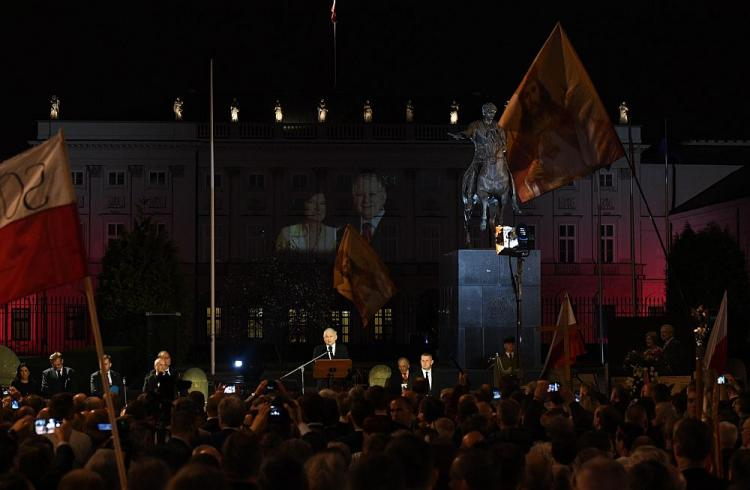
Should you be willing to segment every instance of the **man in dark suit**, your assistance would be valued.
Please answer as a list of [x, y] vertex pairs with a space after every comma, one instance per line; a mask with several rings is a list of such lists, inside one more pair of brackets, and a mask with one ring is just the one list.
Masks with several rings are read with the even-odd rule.
[[337, 343], [337, 333], [335, 329], [331, 328], [324, 329], [323, 338], [323, 344], [316, 346], [313, 353], [313, 357], [317, 357], [326, 352], [328, 355], [321, 358], [322, 359], [349, 359], [349, 356], [347, 348], [344, 344]]
[[376, 233], [385, 214], [385, 205], [387, 198], [386, 188], [382, 180], [374, 173], [362, 173], [355, 178], [352, 185], [352, 197], [354, 208], [359, 218], [359, 222], [354, 224], [357, 229], [366, 241], [371, 244], [377, 252], [381, 241], [380, 237], [383, 233]]
[[119, 398], [123, 396], [124, 389], [121, 375], [117, 372], [111, 369], [111, 357], [105, 354], [102, 358], [102, 366], [103, 370], [96, 371], [90, 375], [90, 395], [102, 398], [104, 395], [104, 391], [102, 377], [103, 374], [107, 376], [110, 387], [110, 392], [117, 396]]
[[688, 374], [691, 370], [687, 360], [688, 356], [682, 346], [679, 340], [674, 337], [674, 327], [669, 324], [663, 324], [660, 329], [660, 335], [663, 342], [663, 351], [665, 359], [673, 375]]
[[[313, 352], [313, 358], [323, 355], [320, 360], [349, 359], [348, 351], [346, 346], [337, 342], [337, 333], [335, 329], [331, 328], [326, 328], [323, 333], [323, 344], [316, 346]], [[328, 380], [322, 379], [317, 380], [317, 387], [319, 390], [329, 386]]]
[[417, 377], [423, 378], [427, 381], [428, 389], [426, 394], [435, 396], [439, 395], [439, 389], [433, 379], [433, 372], [432, 368], [434, 363], [433, 357], [431, 353], [425, 352], [420, 357], [420, 369], [416, 372]]
[[50, 355], [49, 360], [52, 366], [42, 373], [41, 394], [44, 398], [50, 398], [54, 395], [66, 392], [73, 392], [73, 380], [74, 370], [68, 367], [63, 366], [64, 363], [62, 354], [58, 351]]
[[388, 382], [388, 388], [392, 394], [399, 396], [401, 395], [403, 391], [410, 390], [412, 387], [413, 380], [418, 376], [417, 370], [411, 369], [409, 360], [405, 357], [400, 357], [397, 362], [398, 370], [392, 374]]
[[171, 403], [175, 398], [175, 385], [174, 378], [167, 373], [167, 366], [162, 358], [157, 358], [154, 362], [154, 370], [147, 375], [144, 381], [143, 392], [153, 392], [161, 399], [165, 400]]

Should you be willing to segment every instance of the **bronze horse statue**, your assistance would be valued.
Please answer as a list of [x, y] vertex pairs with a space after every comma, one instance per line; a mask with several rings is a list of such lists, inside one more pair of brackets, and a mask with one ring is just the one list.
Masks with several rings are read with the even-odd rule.
[[487, 103], [482, 106], [482, 120], [472, 122], [465, 131], [457, 133], [447, 133], [455, 139], [469, 139], [473, 142], [475, 150], [472, 162], [464, 174], [462, 184], [462, 195], [466, 246], [471, 247], [469, 224], [474, 206], [481, 202], [482, 210], [480, 229], [485, 232], [488, 226], [488, 213], [491, 229], [500, 224], [505, 207], [510, 200], [515, 212], [521, 214], [505, 154], [506, 146], [506, 135], [494, 119], [498, 109], [493, 103]]

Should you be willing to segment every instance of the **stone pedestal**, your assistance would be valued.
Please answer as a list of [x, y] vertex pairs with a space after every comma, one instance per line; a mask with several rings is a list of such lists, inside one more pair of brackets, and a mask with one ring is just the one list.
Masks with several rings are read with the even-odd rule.
[[[487, 368], [487, 359], [495, 353], [503, 351], [503, 338], [516, 335], [516, 298], [512, 278], [518, 263], [516, 257], [499, 256], [492, 250], [478, 250], [466, 249], [443, 255], [440, 264], [440, 327], [439, 352], [442, 366], [446, 364], [451, 356], [463, 367], [474, 369]], [[522, 276], [522, 339], [515, 339], [521, 350], [521, 358], [525, 373], [540, 371], [541, 365], [539, 326], [541, 322], [540, 253], [534, 249], [524, 260], [524, 268]]]

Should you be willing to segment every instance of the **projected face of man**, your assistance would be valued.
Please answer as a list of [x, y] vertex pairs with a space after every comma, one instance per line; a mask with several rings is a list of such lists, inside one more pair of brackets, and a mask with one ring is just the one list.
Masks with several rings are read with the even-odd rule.
[[324, 194], [320, 193], [316, 193], [305, 202], [304, 209], [304, 213], [306, 221], [311, 222], [322, 222], [325, 217], [327, 208], [326, 205], [326, 200]]
[[337, 334], [335, 330], [331, 329], [326, 329], [323, 334], [323, 338], [325, 345], [329, 346], [333, 346], [336, 342], [337, 338]]
[[104, 358], [102, 362], [102, 364], [103, 372], [108, 373], [111, 367], [111, 363], [110, 359], [106, 358]]
[[387, 197], [386, 189], [381, 183], [375, 174], [365, 174], [357, 177], [353, 184], [352, 193], [354, 208], [361, 218], [368, 221], [383, 212], [384, 207]]

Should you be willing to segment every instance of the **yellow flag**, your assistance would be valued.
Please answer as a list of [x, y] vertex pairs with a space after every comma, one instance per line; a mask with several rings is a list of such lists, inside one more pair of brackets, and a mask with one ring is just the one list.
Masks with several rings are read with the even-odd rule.
[[559, 22], [540, 51], [509, 102], [499, 122], [507, 136], [507, 158], [513, 177], [519, 200], [525, 202], [591, 173], [600, 167], [607, 166], [624, 156], [624, 149], [591, 80]]
[[353, 302], [358, 310], [364, 326], [366, 327], [379, 309], [396, 293], [396, 288], [390, 277], [388, 270], [376, 252], [351, 225], [347, 225], [337, 253], [334, 269], [333, 283], [334, 287], [340, 294]]

